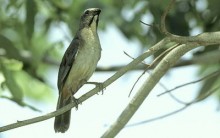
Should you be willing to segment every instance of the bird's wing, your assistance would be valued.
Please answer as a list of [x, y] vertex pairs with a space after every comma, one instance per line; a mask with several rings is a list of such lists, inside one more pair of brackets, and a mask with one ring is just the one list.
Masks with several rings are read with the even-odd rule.
[[78, 49], [79, 45], [79, 39], [75, 38], [76, 39], [73, 39], [71, 43], [67, 49], [62, 59], [59, 70], [58, 75], [58, 83], [57, 83], [59, 91], [61, 91], [62, 88], [65, 83], [66, 80], [73, 64], [76, 56], [77, 54]]

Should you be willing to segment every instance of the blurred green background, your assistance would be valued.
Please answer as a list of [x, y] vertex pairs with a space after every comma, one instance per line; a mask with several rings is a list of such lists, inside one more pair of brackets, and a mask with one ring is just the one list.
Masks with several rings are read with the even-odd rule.
[[[104, 30], [110, 25], [115, 25], [128, 40], [138, 41], [142, 50], [140, 54], [164, 37], [158, 28], [160, 22], [160, 18], [168, 4], [169, 0], [119, 0], [115, 1], [111, 0], [97, 0], [93, 1], [79, 0], [0, 0], [0, 81], [1, 85], [0, 94], [1, 98], [6, 98], [22, 106], [27, 106], [34, 110], [38, 110], [24, 99], [32, 100], [36, 102], [50, 102], [54, 97], [54, 90], [49, 82], [48, 74], [51, 69], [58, 68], [64, 50], [66, 45], [64, 41], [71, 41], [78, 27], [80, 16], [85, 9], [91, 7], [98, 7], [102, 9], [102, 13], [100, 18], [99, 29]], [[168, 15], [166, 21], [166, 28], [172, 33], [185, 36], [194, 35], [194, 32], [200, 33], [203, 32], [211, 32], [220, 30], [220, 0], [178, 0]], [[203, 47], [195, 50], [190, 58], [186, 60], [188, 64], [183, 64], [180, 66], [199, 66], [198, 76], [203, 76], [220, 69], [220, 50], [219, 45], [215, 46]], [[201, 87], [198, 93], [200, 95], [217, 86], [220, 85], [220, 72], [218, 74], [202, 82]], [[62, 25], [66, 25], [70, 33], [67, 33], [63, 40], [53, 40], [51, 37], [51, 31], [54, 27], [58, 27], [62, 31]], [[153, 26], [147, 26], [141, 23], [140, 20]], [[153, 55], [156, 57], [161, 51]], [[211, 61], [208, 57], [212, 56]], [[103, 70], [100, 66], [99, 70]], [[207, 58], [201, 58], [205, 56]], [[220, 97], [218, 94], [216, 97]]]

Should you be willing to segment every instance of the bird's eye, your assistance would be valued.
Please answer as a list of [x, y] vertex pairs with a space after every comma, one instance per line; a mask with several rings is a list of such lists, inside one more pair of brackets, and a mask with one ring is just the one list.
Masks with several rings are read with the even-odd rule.
[[85, 15], [88, 15], [89, 13], [88, 9], [85, 13]]

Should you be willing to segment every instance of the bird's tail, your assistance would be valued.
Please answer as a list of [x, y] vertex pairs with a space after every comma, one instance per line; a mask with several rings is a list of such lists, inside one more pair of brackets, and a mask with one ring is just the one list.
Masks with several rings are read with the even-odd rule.
[[[70, 124], [71, 114], [71, 110], [68, 111], [60, 115], [55, 117], [54, 128], [55, 132], [59, 132], [63, 133], [68, 130]], [[57, 108], [58, 109], [59, 109], [65, 106], [70, 103], [71, 103], [71, 96], [67, 99], [63, 98], [65, 97], [61, 95], [63, 94], [61, 93], [58, 99]]]

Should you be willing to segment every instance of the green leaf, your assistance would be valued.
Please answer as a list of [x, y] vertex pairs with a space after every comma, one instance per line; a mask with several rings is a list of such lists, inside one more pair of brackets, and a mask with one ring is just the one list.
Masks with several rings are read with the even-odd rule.
[[3, 74], [5, 78], [5, 83], [6, 85], [10, 91], [14, 99], [16, 99], [18, 101], [22, 101], [23, 97], [23, 93], [20, 87], [15, 79], [16, 77], [15, 78], [15, 73], [19, 71], [22, 67], [22, 63], [18, 61], [14, 60], [7, 59], [5, 58], [0, 58], [0, 67]]
[[14, 101], [18, 104], [21, 105], [21, 103], [24, 103], [23, 98], [24, 96], [32, 100], [39, 101], [47, 101], [51, 99], [53, 99], [53, 95], [52, 90], [50, 87], [34, 78], [24, 71], [22, 70], [22, 66], [23, 66], [22, 62], [16, 61], [18, 60], [4, 58], [0, 58], [0, 68], [4, 76], [5, 80], [5, 84], [10, 91], [11, 92], [13, 101]]
[[211, 91], [209, 90], [211, 90], [217, 86], [219, 85], [220, 79], [220, 75], [218, 72], [216, 75], [209, 78], [204, 81], [201, 87], [197, 96], [197, 97], [201, 97], [205, 95]]
[[26, 26], [27, 30], [26, 28], [28, 39], [29, 37], [29, 41], [31, 39], [34, 31], [35, 20], [35, 16], [37, 12], [37, 9], [36, 4], [34, 0], [27, 0], [26, 3]]
[[[25, 96], [26, 97], [32, 100], [39, 101], [48, 101], [54, 98], [53, 96], [52, 89], [47, 85], [34, 78], [24, 71], [20, 71], [15, 74], [15, 78], [18, 84], [22, 90]], [[21, 80], [22, 77], [22, 82]]]
[[21, 56], [20, 56], [18, 51], [20, 51], [14, 46], [13, 42], [3, 35], [0, 34], [0, 47], [4, 49], [6, 53], [4, 54], [8, 55], [6, 56], [10, 58], [21, 59]]
[[22, 62], [18, 61], [14, 59], [11, 59], [1, 58], [2, 65], [3, 63], [5, 67], [9, 70], [13, 71], [17, 71], [21, 70], [23, 66]]

